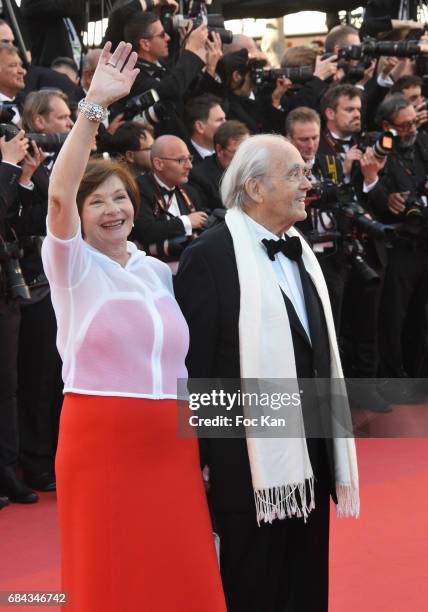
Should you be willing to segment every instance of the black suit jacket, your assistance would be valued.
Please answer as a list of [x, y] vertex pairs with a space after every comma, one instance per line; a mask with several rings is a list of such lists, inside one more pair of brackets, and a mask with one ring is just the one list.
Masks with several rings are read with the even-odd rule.
[[[240, 303], [239, 281], [232, 239], [225, 223], [204, 234], [186, 249], [182, 256], [175, 284], [176, 296], [190, 328], [190, 344], [187, 363], [190, 378], [240, 379], [239, 337], [238, 330]], [[210, 465], [211, 499], [214, 509], [230, 512], [248, 512], [255, 511], [253, 492], [246, 440], [242, 439], [219, 438], [201, 440], [202, 463]], [[309, 315], [312, 347], [288, 298], [284, 298], [288, 312], [293, 340], [297, 374], [299, 378], [330, 377], [329, 347], [325, 321], [321, 305], [311, 281], [304, 286], [306, 307]], [[332, 495], [335, 500], [333, 452], [331, 439], [320, 445], [327, 454], [330, 468], [330, 487]], [[309, 439], [307, 447], [315, 447], [319, 441]]]
[[40, 66], [50, 67], [52, 61], [58, 57], [66, 56], [74, 59], [66, 25], [63, 20], [66, 16], [71, 19], [82, 44], [81, 33], [85, 19], [85, 2], [81, 0], [21, 0], [21, 12], [30, 42], [30, 47], [34, 63]]
[[212, 210], [219, 208], [223, 208], [223, 204], [220, 195], [219, 187], [221, 178], [225, 170], [219, 164], [216, 154], [207, 157], [191, 169], [189, 180], [190, 185], [195, 186], [203, 195], [207, 205]]
[[[135, 221], [135, 225], [130, 239], [139, 241], [146, 250], [150, 244], [162, 242], [178, 236], [185, 235], [185, 229], [181, 219], [161, 210], [157, 210], [156, 202], [158, 193], [155, 180], [150, 172], [137, 177], [137, 182], [140, 193], [140, 208], [139, 213]], [[203, 208], [200, 195], [196, 190], [186, 184], [182, 188], [188, 195], [196, 210]], [[181, 214], [186, 215], [191, 212], [181, 194], [177, 192], [176, 195]]]

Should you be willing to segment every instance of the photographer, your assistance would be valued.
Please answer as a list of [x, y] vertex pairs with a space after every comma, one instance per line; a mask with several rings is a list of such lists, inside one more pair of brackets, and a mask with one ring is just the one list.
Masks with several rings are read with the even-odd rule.
[[[50, 491], [55, 489], [54, 461], [58, 431], [59, 417], [62, 401], [61, 363], [56, 347], [56, 323], [51, 301], [49, 286], [44, 274], [40, 253], [41, 244], [46, 233], [47, 199], [50, 172], [58, 151], [45, 154], [33, 143], [34, 155], [25, 160], [18, 190], [20, 211], [13, 221], [24, 250], [24, 256], [21, 263], [25, 279], [31, 293], [31, 299], [21, 303], [21, 322], [18, 365], [19, 382], [18, 387], [18, 403], [20, 418], [20, 457], [26, 483], [36, 490]], [[27, 96], [24, 105], [22, 119], [24, 130], [35, 134], [55, 136], [58, 132], [67, 133], [72, 129], [73, 123], [66, 96], [60, 91], [51, 89], [33, 92]]]
[[287, 113], [295, 108], [304, 106], [311, 108], [319, 112], [321, 98], [337, 75], [337, 55], [332, 55], [324, 59], [311, 47], [307, 45], [300, 45], [288, 48], [281, 61], [281, 68], [297, 69], [304, 67], [310, 67], [313, 76], [303, 83], [295, 85], [287, 91], [281, 100], [281, 104]]
[[152, 13], [140, 13], [135, 15], [131, 21], [126, 24], [124, 30], [125, 40], [131, 43], [134, 51], [138, 54], [137, 66], [140, 71], [133, 86], [129, 97], [114, 106], [112, 110], [113, 115], [121, 112], [128, 99], [152, 89], [156, 91], [161, 102], [167, 101], [174, 104], [177, 112], [172, 113], [170, 120], [164, 120], [156, 126], [156, 135], [163, 133], [172, 133], [185, 134], [185, 129], [181, 119], [183, 112], [183, 99], [187, 94], [191, 84], [201, 72], [205, 65], [206, 53], [205, 45], [208, 34], [206, 25], [201, 25], [192, 31], [188, 35], [184, 48], [177, 62], [170, 69], [164, 62], [168, 59], [170, 37], [164, 28], [158, 16]]
[[283, 128], [284, 116], [284, 110], [281, 105], [281, 100], [286, 90], [291, 86], [291, 82], [283, 76], [278, 77], [272, 82], [266, 82], [267, 88], [257, 87], [254, 78], [254, 70], [258, 64], [258, 60], [250, 59], [248, 50], [244, 48], [239, 51], [230, 53], [222, 57], [217, 66], [217, 72], [222, 81], [225, 91], [225, 110], [228, 119], [235, 119], [245, 124], [253, 134], [264, 132], [281, 132]]
[[0, 373], [0, 508], [7, 503], [7, 498], [14, 502], [23, 503], [34, 503], [39, 497], [18, 478], [16, 471], [18, 465], [19, 447], [18, 416], [16, 396], [17, 392], [17, 374], [18, 342], [20, 319], [20, 311], [18, 297], [21, 288], [16, 285], [23, 278], [19, 276], [19, 248], [17, 248], [16, 232], [8, 221], [8, 216], [17, 198], [18, 184], [22, 169], [17, 165], [25, 158], [29, 144], [22, 131], [7, 143], [5, 137], [0, 137], [0, 147], [2, 158], [0, 165], [0, 246], [1, 250], [0, 263], [0, 358], [1, 362]]
[[[395, 241], [389, 255], [381, 307], [380, 328], [380, 376], [398, 378], [417, 376], [426, 350], [426, 309], [428, 284], [428, 262], [427, 237], [428, 219], [426, 202], [428, 167], [428, 135], [417, 130], [417, 115], [414, 107], [404, 95], [395, 94], [386, 98], [378, 110], [377, 119], [383, 129], [393, 129], [397, 132], [396, 143], [388, 159], [380, 180], [369, 196], [371, 204], [381, 220], [395, 225], [399, 236]], [[405, 334], [410, 344], [405, 343]], [[397, 401], [401, 400], [397, 393]]]
[[152, 172], [138, 177], [137, 181], [141, 196], [140, 210], [130, 239], [138, 241], [149, 254], [158, 257], [169, 264], [173, 273], [177, 270], [179, 257], [186, 245], [196, 236], [195, 232], [201, 229], [208, 216], [202, 209], [201, 195], [193, 188], [186, 185], [192, 165], [192, 158], [184, 141], [172, 135], [156, 138], [151, 150]]
[[399, 93], [403, 94], [414, 107], [416, 112], [417, 126], [419, 128], [423, 127], [427, 129], [428, 113], [426, 101], [422, 95], [422, 88], [423, 82], [422, 78], [416, 75], [408, 75], [402, 77], [396, 81], [390, 90], [390, 94], [394, 94]]

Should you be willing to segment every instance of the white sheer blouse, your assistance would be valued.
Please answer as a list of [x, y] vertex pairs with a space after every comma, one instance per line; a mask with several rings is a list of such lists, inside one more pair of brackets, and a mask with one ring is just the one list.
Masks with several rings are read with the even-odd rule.
[[52, 300], [58, 324], [57, 344], [63, 363], [64, 392], [103, 395], [140, 397], [156, 399], [177, 397], [177, 378], [187, 378], [185, 362], [189, 342], [187, 325], [179, 307], [174, 298], [171, 272], [167, 265], [137, 249], [133, 243], [128, 243], [129, 260], [124, 267], [84, 242], [79, 228], [77, 235], [69, 240], [59, 240], [48, 231], [42, 247], [42, 256], [45, 273], [50, 283]]

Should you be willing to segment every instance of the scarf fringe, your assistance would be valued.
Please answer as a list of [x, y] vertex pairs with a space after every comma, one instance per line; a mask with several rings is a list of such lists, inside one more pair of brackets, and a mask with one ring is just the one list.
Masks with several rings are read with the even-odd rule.
[[341, 518], [350, 517], [358, 518], [360, 510], [360, 501], [358, 488], [355, 488], [350, 485], [336, 484], [336, 490], [338, 501], [336, 508], [336, 515]]
[[[314, 478], [311, 477], [300, 483], [295, 483], [274, 487], [258, 489], [254, 490], [258, 526], [260, 526], [260, 522], [271, 523], [276, 519], [292, 518], [294, 516], [300, 518], [303, 516], [305, 523], [311, 510], [315, 508], [314, 485]], [[310, 497], [308, 504], [307, 493], [307, 488], [308, 484]]]

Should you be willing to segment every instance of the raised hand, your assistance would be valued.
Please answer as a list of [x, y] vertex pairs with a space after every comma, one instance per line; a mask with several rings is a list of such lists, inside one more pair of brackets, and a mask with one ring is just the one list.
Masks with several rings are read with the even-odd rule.
[[90, 102], [96, 103], [102, 106], [107, 107], [116, 101], [129, 94], [131, 88], [139, 71], [139, 68], [134, 68], [137, 60], [137, 55], [134, 51], [131, 54], [132, 44], [121, 41], [115, 51], [111, 54], [111, 43], [107, 42], [103, 49], [88, 92], [86, 99]]

